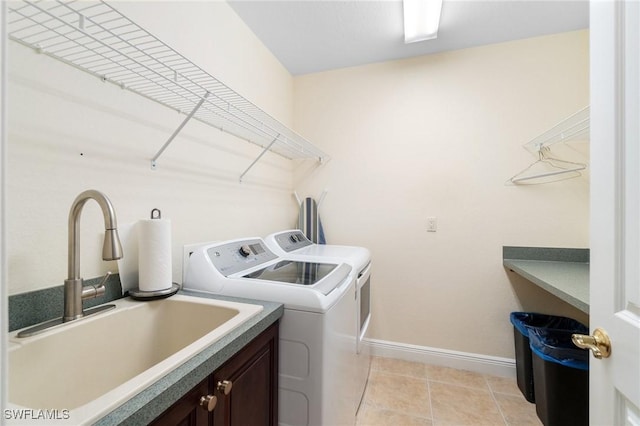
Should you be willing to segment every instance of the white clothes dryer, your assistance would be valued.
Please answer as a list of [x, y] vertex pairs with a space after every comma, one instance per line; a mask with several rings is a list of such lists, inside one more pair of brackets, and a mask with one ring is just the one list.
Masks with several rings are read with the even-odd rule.
[[356, 379], [355, 384], [358, 395], [358, 406], [362, 399], [368, 378], [371, 360], [370, 352], [363, 341], [368, 329], [371, 317], [370, 301], [371, 297], [371, 252], [364, 247], [352, 246], [316, 244], [310, 241], [300, 229], [292, 229], [271, 234], [265, 237], [265, 242], [272, 251], [281, 256], [307, 261], [320, 261], [343, 262], [351, 266], [357, 274], [356, 283], [356, 309], [357, 313], [355, 326], [357, 335], [356, 343], [357, 361]]
[[356, 321], [356, 310], [354, 305], [356, 276], [351, 266], [343, 262], [318, 261], [312, 262], [276, 256], [259, 237], [222, 242], [198, 244], [185, 246], [184, 288], [195, 291], [284, 303], [284, 314], [280, 321], [279, 352], [279, 425], [354, 425], [357, 406], [352, 388], [356, 372], [355, 342], [357, 335], [351, 324]]

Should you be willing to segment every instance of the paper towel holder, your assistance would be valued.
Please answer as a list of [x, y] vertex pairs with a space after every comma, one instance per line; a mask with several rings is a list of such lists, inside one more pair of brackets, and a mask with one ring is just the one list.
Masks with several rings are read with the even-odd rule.
[[143, 291], [138, 288], [130, 289], [127, 294], [132, 298], [136, 300], [153, 300], [167, 298], [175, 294], [180, 290], [180, 286], [176, 283], [172, 283], [172, 286], [167, 289], [158, 290], [150, 291]]
[[[128, 295], [134, 299], [139, 300], [153, 300], [165, 298], [169, 297], [175, 294], [180, 290], [180, 286], [176, 283], [172, 283], [170, 287], [165, 289], [153, 290], [148, 291], [146, 290], [141, 290], [139, 287], [128, 290]], [[152, 208], [150, 215], [151, 220], [161, 220], [161, 210], [157, 208]]]

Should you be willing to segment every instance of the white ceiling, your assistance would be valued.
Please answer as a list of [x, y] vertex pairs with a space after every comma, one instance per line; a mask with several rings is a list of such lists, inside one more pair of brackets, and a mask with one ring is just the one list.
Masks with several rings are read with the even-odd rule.
[[587, 0], [444, 0], [438, 39], [404, 45], [402, 0], [290, 0], [286, 1], [262, 0], [228, 0], [233, 9], [291, 73], [297, 75], [427, 54], [587, 28], [589, 24], [589, 8]]

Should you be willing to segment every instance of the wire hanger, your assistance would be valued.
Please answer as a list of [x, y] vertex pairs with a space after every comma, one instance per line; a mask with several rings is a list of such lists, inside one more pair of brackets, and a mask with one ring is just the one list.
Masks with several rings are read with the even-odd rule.
[[[523, 170], [510, 178], [506, 183], [519, 184], [524, 183], [533, 184], [546, 183], [573, 178], [581, 175], [580, 171], [586, 169], [587, 165], [583, 163], [573, 162], [554, 158], [549, 155], [550, 149], [548, 146], [538, 145], [538, 159], [533, 163]], [[530, 171], [534, 171], [534, 174], [526, 174]], [[535, 169], [542, 169], [536, 173]], [[542, 179], [544, 178], [553, 178], [551, 179]]]

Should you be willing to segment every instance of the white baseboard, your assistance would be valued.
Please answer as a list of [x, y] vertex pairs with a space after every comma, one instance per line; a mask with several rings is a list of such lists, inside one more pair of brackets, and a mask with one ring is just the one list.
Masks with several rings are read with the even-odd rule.
[[513, 359], [434, 348], [401, 343], [372, 339], [364, 339], [364, 345], [369, 348], [371, 355], [424, 363], [472, 371], [484, 374], [493, 375], [503, 377], [515, 377], [516, 373], [515, 360]]

